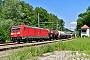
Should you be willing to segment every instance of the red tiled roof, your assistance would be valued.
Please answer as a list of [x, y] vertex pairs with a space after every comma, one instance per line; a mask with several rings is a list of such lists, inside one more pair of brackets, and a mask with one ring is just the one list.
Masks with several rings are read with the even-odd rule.
[[86, 25], [85, 25], [80, 28], [90, 28]]

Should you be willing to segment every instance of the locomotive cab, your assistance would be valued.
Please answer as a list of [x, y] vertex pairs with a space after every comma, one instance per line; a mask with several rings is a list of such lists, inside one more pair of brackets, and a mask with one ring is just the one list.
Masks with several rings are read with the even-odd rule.
[[15, 42], [19, 39], [21, 38], [20, 35], [20, 33], [21, 27], [12, 27], [12, 28], [10, 33], [11, 41]]
[[20, 35], [20, 27], [15, 27], [17, 28], [12, 28], [11, 31], [11, 35], [14, 35], [14, 38], [16, 36], [17, 38], [17, 35]]
[[24, 40], [23, 39], [22, 33], [25, 26], [26, 25], [22, 25], [18, 26], [12, 26], [10, 33], [10, 37], [11, 41], [21, 43], [19, 42]]

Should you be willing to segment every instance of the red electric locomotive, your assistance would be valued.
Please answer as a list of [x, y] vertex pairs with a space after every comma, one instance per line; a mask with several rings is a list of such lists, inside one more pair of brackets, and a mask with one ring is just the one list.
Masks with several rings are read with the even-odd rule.
[[27, 42], [27, 41], [31, 42], [33, 40], [37, 40], [35, 41], [41, 40], [45, 40], [50, 38], [50, 31], [47, 29], [40, 28], [36, 27], [32, 27], [25, 25], [20, 25], [18, 26], [12, 26], [12, 28], [10, 34], [11, 41], [16, 42], [16, 40], [19, 44], [21, 42], [19, 41]]

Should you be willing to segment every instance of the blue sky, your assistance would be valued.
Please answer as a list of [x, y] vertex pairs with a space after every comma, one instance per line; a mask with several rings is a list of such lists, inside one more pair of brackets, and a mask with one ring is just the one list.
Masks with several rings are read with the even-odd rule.
[[[71, 24], [75, 24], [73, 23], [76, 22], [78, 15], [79, 14], [86, 11], [87, 8], [90, 4], [90, 0], [24, 0], [25, 2], [30, 4], [31, 5], [35, 8], [36, 7], [42, 7], [46, 9], [49, 13], [52, 13], [58, 16], [59, 18], [64, 20], [65, 22], [65, 27], [69, 28], [70, 29], [74, 29], [71, 27], [75, 27]], [[71, 25], [73, 26], [70, 26]]]

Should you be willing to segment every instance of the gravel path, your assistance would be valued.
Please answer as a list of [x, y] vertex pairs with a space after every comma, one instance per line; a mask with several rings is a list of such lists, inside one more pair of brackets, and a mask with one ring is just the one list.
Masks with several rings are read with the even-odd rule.
[[43, 54], [43, 57], [38, 57], [38, 60], [90, 60], [89, 56], [86, 54], [82, 52], [81, 53], [77, 51], [76, 52], [68, 51], [56, 51], [52, 53], [49, 53]]

